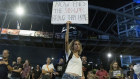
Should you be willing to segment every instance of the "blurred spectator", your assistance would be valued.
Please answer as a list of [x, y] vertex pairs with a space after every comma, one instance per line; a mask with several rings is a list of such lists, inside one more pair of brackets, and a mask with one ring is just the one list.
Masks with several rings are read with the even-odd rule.
[[[8, 71], [12, 71], [13, 68], [9, 65], [10, 62], [8, 58], [9, 56], [9, 51], [8, 50], [4, 50], [2, 56], [4, 58], [0, 59], [0, 79], [8, 79]], [[12, 62], [11, 61], [11, 63], [12, 63]]]
[[88, 71], [87, 78], [88, 79], [98, 79], [98, 77], [96, 76], [97, 75], [92, 72], [92, 71]]
[[127, 78], [127, 72], [129, 71], [127, 66], [125, 65], [124, 64], [122, 68], [123, 70], [123, 77], [126, 78]]
[[13, 67], [16, 63], [16, 61], [13, 61], [12, 64]]
[[135, 66], [132, 64], [130, 64], [129, 67], [130, 70], [127, 72], [127, 75], [128, 79], [133, 79], [134, 71], [133, 67]]
[[32, 79], [40, 79], [41, 78], [41, 74], [42, 72], [39, 65], [37, 65], [33, 72]]
[[17, 63], [13, 64], [13, 68], [12, 72], [11, 79], [20, 79], [21, 78], [21, 74], [20, 74], [22, 70], [23, 66], [22, 67], [21, 60], [22, 60], [21, 57], [17, 57]]
[[42, 66], [42, 79], [51, 79], [52, 78], [52, 74], [54, 71], [54, 67], [52, 63], [51, 65], [51, 58], [48, 57], [46, 61], [46, 64]]
[[64, 68], [63, 64], [64, 66], [64, 60], [61, 58], [59, 61], [59, 63], [55, 65], [56, 72], [55, 73], [55, 79], [61, 79], [63, 74], [63, 66]]
[[29, 79], [30, 75], [31, 67], [29, 61], [30, 60], [25, 60], [25, 63], [23, 65], [23, 70], [21, 74], [22, 78], [23, 79]]
[[85, 79], [87, 79], [87, 76], [88, 72], [91, 68], [90, 69], [90, 64], [87, 63], [87, 57], [86, 56], [82, 56], [82, 68], [84, 73]]
[[108, 79], [109, 77], [109, 76], [106, 70], [104, 70], [104, 68], [101, 64], [100, 68], [101, 69], [97, 71], [96, 74], [98, 77], [98, 79]]
[[30, 65], [31, 69], [30, 74], [30, 79], [33, 79], [33, 73], [35, 69], [34, 67]]
[[110, 74], [110, 79], [123, 79], [123, 75], [122, 70], [118, 65], [119, 64], [115, 61], [111, 63], [113, 64], [110, 65], [109, 76]]

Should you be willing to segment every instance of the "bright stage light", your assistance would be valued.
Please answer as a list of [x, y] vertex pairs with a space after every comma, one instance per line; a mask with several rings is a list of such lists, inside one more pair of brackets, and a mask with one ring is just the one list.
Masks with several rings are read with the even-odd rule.
[[113, 54], [109, 53], [107, 54], [108, 58], [111, 58], [113, 56], [111, 55]]
[[121, 58], [124, 56], [120, 55]]
[[19, 7], [21, 6], [17, 7], [15, 11], [16, 11], [17, 15], [21, 16], [24, 15], [24, 11], [25, 12], [23, 7]]

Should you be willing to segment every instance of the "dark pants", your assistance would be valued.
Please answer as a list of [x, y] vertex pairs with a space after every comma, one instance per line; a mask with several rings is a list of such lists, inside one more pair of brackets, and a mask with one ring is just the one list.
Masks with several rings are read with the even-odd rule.
[[55, 77], [55, 79], [62, 79], [62, 77]]
[[74, 76], [70, 74], [65, 73], [65, 75], [64, 73], [62, 79], [80, 79], [80, 76]]
[[9, 79], [22, 79], [19, 77], [12, 77]]
[[50, 75], [42, 75], [42, 79], [51, 79]]
[[0, 78], [1, 79], [7, 79], [9, 78], [1, 77]]

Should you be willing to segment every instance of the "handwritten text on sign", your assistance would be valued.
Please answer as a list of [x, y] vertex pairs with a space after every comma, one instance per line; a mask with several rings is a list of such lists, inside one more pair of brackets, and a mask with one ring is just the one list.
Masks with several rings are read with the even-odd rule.
[[88, 1], [54, 1], [53, 4], [52, 16], [51, 21], [52, 24], [64, 24], [68, 21], [70, 21], [74, 24], [88, 24]]

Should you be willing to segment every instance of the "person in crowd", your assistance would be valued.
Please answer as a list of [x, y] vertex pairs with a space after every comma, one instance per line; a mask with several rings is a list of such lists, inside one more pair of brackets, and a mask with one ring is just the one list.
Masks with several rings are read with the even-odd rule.
[[132, 64], [130, 64], [129, 67], [130, 70], [127, 72], [127, 75], [128, 79], [133, 79], [134, 71], [133, 67], [135, 66]]
[[98, 79], [98, 77], [96, 75], [96, 71], [95, 73], [92, 71], [88, 71], [87, 78], [88, 79]]
[[63, 72], [64, 62], [63, 58], [60, 58], [59, 61], [59, 63], [55, 65], [55, 71], [56, 69], [55, 75], [55, 79], [62, 79]]
[[129, 71], [127, 65], [123, 65], [122, 69], [123, 71], [123, 77], [126, 78], [127, 78], [127, 72]]
[[[66, 66], [65, 72], [62, 77], [62, 79], [77, 79], [82, 78], [80, 79], [85, 79], [82, 69], [82, 62], [80, 56], [82, 52], [82, 45], [79, 40], [72, 40], [72, 41], [69, 45], [69, 24], [72, 22], [68, 21], [67, 24], [67, 30], [65, 36], [65, 45], [66, 59], [67, 63], [68, 61], [67, 68]], [[70, 56], [72, 56], [70, 60], [69, 61]]]
[[30, 60], [25, 60], [25, 63], [23, 65], [23, 69], [21, 73], [21, 75], [22, 79], [29, 79], [30, 75], [31, 67], [29, 61]]
[[52, 77], [52, 75], [54, 71], [54, 66], [51, 62], [51, 58], [49, 56], [46, 61], [46, 64], [42, 66], [42, 79], [51, 79]]
[[34, 67], [30, 65], [31, 69], [29, 76], [30, 76], [30, 79], [33, 79], [33, 75], [35, 68]]
[[101, 69], [97, 71], [96, 74], [98, 77], [98, 79], [108, 79], [109, 77], [109, 76], [106, 70], [105, 71], [103, 65], [101, 65], [100, 68]]
[[41, 74], [42, 72], [39, 65], [37, 65], [33, 72], [32, 77], [32, 79], [40, 79], [41, 78]]
[[10, 62], [11, 64], [13, 63], [9, 61], [9, 57], [8, 59], [9, 55], [9, 51], [7, 50], [3, 50], [2, 57], [2, 59], [0, 59], [0, 79], [8, 79], [8, 71], [12, 71], [14, 69], [10, 66]]
[[17, 57], [17, 63], [13, 65], [12, 76], [11, 74], [11, 79], [20, 79], [21, 78], [21, 74], [20, 74], [22, 70], [23, 66], [21, 63], [22, 60], [21, 57]]
[[12, 64], [12, 68], [16, 63], [16, 61], [13, 61]]
[[82, 67], [85, 77], [85, 79], [87, 79], [87, 75], [89, 70], [91, 70], [90, 64], [87, 63], [87, 57], [86, 56], [82, 56]]
[[119, 67], [118, 62], [115, 61], [114, 60], [110, 66], [109, 75], [110, 75], [110, 79], [123, 79], [123, 73], [121, 68]]

